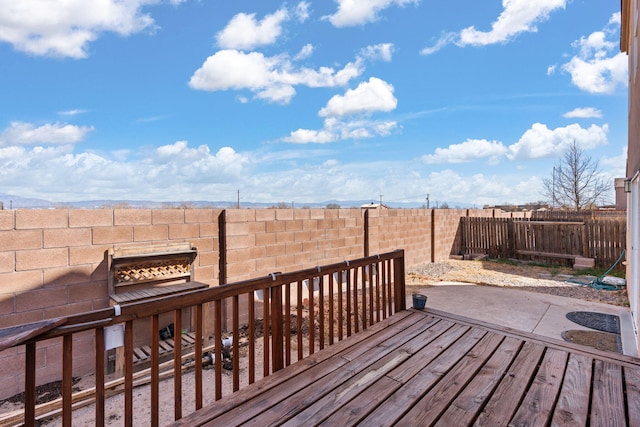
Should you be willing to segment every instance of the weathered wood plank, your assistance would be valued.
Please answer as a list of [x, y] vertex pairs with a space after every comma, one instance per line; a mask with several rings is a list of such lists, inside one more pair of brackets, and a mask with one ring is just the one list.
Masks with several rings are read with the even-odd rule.
[[437, 421], [435, 425], [445, 427], [456, 425], [470, 425], [477, 416], [481, 408], [491, 395], [499, 382], [508, 370], [523, 343], [522, 341], [511, 337], [506, 337], [497, 350], [472, 380], [457, 397]]
[[640, 426], [640, 368], [630, 368], [627, 367], [623, 368], [625, 384], [625, 390], [627, 398], [627, 415], [629, 419], [629, 426]]
[[475, 347], [460, 360], [451, 371], [446, 374], [427, 394], [423, 396], [399, 422], [401, 424], [419, 426], [433, 424], [447, 408], [451, 402], [470, 381], [500, 344], [504, 337], [489, 333], [479, 341]]
[[568, 352], [552, 349], [547, 349], [542, 363], [538, 369], [534, 380], [517, 412], [509, 424], [515, 426], [546, 426], [548, 423], [555, 405], [557, 396], [561, 387], [568, 356]]
[[[217, 402], [178, 421], [175, 425], [180, 426], [206, 425], [206, 423], [211, 421], [211, 425], [218, 425], [215, 418], [230, 411], [235, 408], [263, 395], [267, 391], [277, 387], [288, 387], [288, 379], [297, 378], [308, 371], [317, 370], [316, 374], [320, 379], [349, 361], [336, 355], [343, 351], [347, 350], [361, 342], [369, 339], [389, 327], [410, 316], [415, 320], [419, 315], [408, 311], [398, 313], [371, 327], [366, 331], [352, 337], [348, 340], [343, 340], [326, 349], [291, 365], [286, 369], [264, 378], [251, 387], [244, 388], [226, 398], [223, 402]], [[330, 359], [332, 359], [330, 363], [322, 363]], [[266, 405], [264, 410], [269, 409]]]
[[[335, 373], [332, 375], [336, 378], [330, 380], [325, 378], [317, 380], [306, 378], [304, 373], [295, 378], [295, 382], [290, 388], [302, 389], [308, 387], [304, 392], [304, 401], [300, 401], [300, 396], [292, 396], [276, 405], [276, 411], [264, 414], [257, 419], [248, 422], [259, 425], [281, 422], [287, 419], [286, 414], [292, 417], [289, 421], [290, 425], [314, 424], [322, 421], [332, 412], [327, 412], [326, 408], [331, 407], [339, 400], [347, 400], [356, 395], [379, 377], [384, 375], [398, 366], [425, 345], [434, 333], [428, 329], [424, 330], [424, 325], [417, 323], [400, 334], [394, 334], [391, 339], [394, 344], [388, 345], [389, 338], [387, 334], [381, 334], [385, 339], [368, 340], [359, 343], [358, 347], [365, 350], [358, 352], [360, 357], [350, 360], [342, 354], [336, 355], [350, 361], [342, 367], [347, 376], [343, 378]], [[443, 331], [449, 327], [445, 322], [438, 322], [437, 326]], [[386, 345], [371, 345], [371, 341]], [[260, 398], [265, 400], [265, 395]]]
[[589, 401], [590, 395], [592, 367], [592, 359], [582, 355], [571, 354], [568, 361], [563, 383], [557, 405], [555, 409], [551, 425], [559, 427], [571, 427], [586, 426], [588, 423], [588, 413], [589, 407], [585, 403]]
[[328, 427], [341, 426], [349, 426], [358, 424], [369, 413], [376, 408], [402, 385], [398, 382], [387, 377], [383, 376], [369, 387], [366, 393], [362, 393], [355, 398], [344, 402], [340, 408], [334, 412], [325, 420], [318, 425]]
[[496, 389], [488, 402], [473, 425], [480, 426], [496, 426], [506, 425], [516, 410], [529, 383], [544, 352], [545, 348], [543, 345], [528, 341], [523, 346], [516, 359]]
[[[411, 361], [408, 368], [413, 371], [417, 365], [422, 369], [406, 382], [399, 391], [395, 393], [362, 421], [364, 425], [387, 425], [392, 424], [397, 420], [436, 384], [440, 381], [451, 368], [472, 348], [482, 339], [486, 332], [479, 329], [471, 329], [463, 337], [445, 347], [429, 364], [418, 356], [423, 352], [417, 353]], [[404, 376], [397, 374], [397, 370], [403, 370], [406, 366], [402, 366], [394, 371], [396, 375], [387, 375], [396, 380]]]
[[591, 414], [591, 425], [598, 426], [622, 426], [626, 425], [622, 377], [622, 368], [612, 363], [600, 360], [595, 360], [593, 371], [593, 384]]
[[[362, 392], [366, 391], [375, 381], [410, 358], [411, 354], [404, 351], [393, 351], [375, 363], [369, 366], [353, 366], [356, 362], [351, 362], [346, 368], [352, 371], [352, 376], [343, 384], [332, 384], [324, 390], [325, 394], [320, 398], [312, 400], [309, 405], [299, 404], [288, 399], [284, 406], [299, 411], [282, 426], [295, 427], [303, 425], [315, 425], [321, 422], [338, 409], [342, 402], [347, 402]], [[274, 412], [258, 418], [252, 424], [261, 426], [283, 420], [281, 408]], [[316, 392], [307, 391], [307, 393], [317, 394], [320, 384], [316, 383], [309, 386]], [[284, 413], [291, 413], [291, 410]]]

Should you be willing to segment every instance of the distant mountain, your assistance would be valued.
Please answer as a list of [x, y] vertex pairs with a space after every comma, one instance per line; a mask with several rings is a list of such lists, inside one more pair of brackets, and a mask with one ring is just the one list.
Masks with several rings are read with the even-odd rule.
[[[44, 199], [28, 198], [0, 193], [0, 201], [4, 204], [3, 209], [39, 209], [62, 208], [90, 209], [107, 208], [143, 208], [150, 209], [186, 207], [197, 208], [237, 208], [237, 201], [182, 201], [164, 202], [129, 200], [95, 200], [71, 202], [52, 202]], [[328, 201], [309, 203], [285, 201], [271, 202], [272, 203], [240, 201], [240, 208], [252, 208], [259, 209], [276, 207], [313, 208], [325, 208], [329, 205], [338, 206], [342, 208], [358, 208], [366, 204], [376, 204], [380, 201], [366, 200], [328, 200]], [[390, 208], [421, 208], [426, 207], [424, 202], [403, 202], [383, 201], [384, 205]], [[463, 203], [443, 202], [435, 202], [431, 202], [430, 207], [433, 208], [441, 206], [445, 203], [451, 208], [472, 208], [473, 205]]]
[[34, 209], [39, 208], [44, 209], [52, 207], [52, 203], [46, 200], [33, 198], [28, 198], [7, 194], [0, 193], [0, 200], [3, 204], [3, 209]]

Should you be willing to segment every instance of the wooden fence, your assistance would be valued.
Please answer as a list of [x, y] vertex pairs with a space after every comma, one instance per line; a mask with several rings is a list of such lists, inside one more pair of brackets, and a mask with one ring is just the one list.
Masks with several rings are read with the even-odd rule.
[[[158, 427], [160, 410], [172, 411], [175, 420], [203, 406], [203, 366], [206, 352], [210, 352], [215, 372], [206, 380], [215, 382], [213, 399], [218, 400], [222, 397], [222, 367], [225, 344], [223, 340], [223, 305], [230, 302], [232, 319], [230, 353], [232, 391], [281, 369], [345, 338], [366, 329], [397, 312], [405, 309], [404, 250], [287, 273], [274, 273], [268, 276], [79, 314], [71, 316], [0, 329], [0, 351], [10, 351], [24, 355], [25, 409], [0, 416], [0, 425], [18, 425], [35, 426], [39, 419], [56, 414], [62, 416], [62, 426], [72, 426], [72, 409], [87, 403], [95, 403], [95, 426], [105, 425], [105, 398], [115, 389], [124, 387], [123, 424], [127, 426], [143, 423]], [[61, 362], [62, 396], [59, 410], [52, 411], [50, 403], [36, 406], [38, 347], [46, 340], [58, 340], [61, 344]], [[145, 371], [150, 389], [150, 421], [134, 420], [134, 412], [145, 413], [135, 406], [133, 389], [141, 380], [138, 372], [134, 373], [133, 320], [144, 319], [151, 324], [150, 368]], [[95, 360], [95, 388], [73, 394], [73, 343], [78, 334], [94, 336]], [[124, 378], [105, 383], [106, 327], [123, 327], [124, 355]], [[174, 313], [175, 335], [172, 339], [172, 360], [160, 364], [163, 341], [159, 337], [159, 316], [164, 313]], [[195, 310], [194, 352], [183, 354], [182, 311], [185, 307]], [[246, 351], [248, 356], [246, 375], [240, 376], [240, 312], [244, 306], [248, 315]], [[195, 372], [195, 389], [182, 390], [182, 371], [187, 361]], [[159, 380], [167, 376], [174, 376], [173, 396], [160, 396]], [[208, 321], [214, 333], [214, 343], [207, 348], [203, 334]], [[205, 304], [213, 304], [213, 318], [205, 316]], [[160, 405], [161, 397], [173, 400], [173, 406]], [[182, 404], [187, 394], [195, 404], [191, 407]], [[255, 345], [259, 338], [262, 342], [261, 350]], [[300, 333], [307, 328], [307, 337]]]
[[535, 221], [504, 218], [472, 218], [464, 217], [460, 223], [461, 247], [462, 254], [483, 254], [499, 258], [513, 258], [539, 261], [551, 264], [567, 264], [576, 257], [594, 258], [597, 268], [608, 268], [613, 265], [625, 248], [626, 234], [626, 221], [617, 219], [574, 221]]
[[624, 210], [606, 209], [608, 210], [580, 210], [582, 211], [569, 210], [531, 211], [531, 220], [548, 221], [579, 221], [605, 219], [615, 219], [624, 220], [626, 217], [626, 211]]

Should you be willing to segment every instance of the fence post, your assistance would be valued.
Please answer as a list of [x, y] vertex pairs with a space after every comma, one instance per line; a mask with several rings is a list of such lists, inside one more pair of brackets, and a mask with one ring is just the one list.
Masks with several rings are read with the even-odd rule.
[[394, 258], [393, 262], [394, 264], [394, 284], [395, 312], [401, 311], [406, 309], [406, 294], [405, 281], [404, 258], [404, 250], [399, 250], [396, 252], [400, 255]]
[[369, 209], [365, 209], [364, 216], [364, 246], [363, 251], [364, 257], [368, 257], [370, 248], [369, 247]]
[[218, 284], [221, 285], [227, 283], [226, 258], [227, 247], [226, 236], [226, 210], [222, 210], [218, 217], [218, 225], [219, 259], [219, 273]]
[[433, 208], [431, 211], [431, 228], [430, 232], [431, 236], [430, 235], [431, 249], [431, 258], [430, 262], [435, 262], [435, 211]]

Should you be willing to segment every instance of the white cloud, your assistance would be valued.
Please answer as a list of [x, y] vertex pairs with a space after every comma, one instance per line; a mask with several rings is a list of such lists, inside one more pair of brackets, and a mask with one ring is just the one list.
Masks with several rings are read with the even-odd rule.
[[592, 125], [586, 129], [577, 124], [572, 124], [565, 127], [550, 129], [545, 125], [540, 123], [534, 123], [522, 136], [517, 142], [508, 146], [498, 141], [489, 141], [485, 139], [470, 139], [458, 144], [452, 144], [445, 148], [436, 148], [435, 153], [422, 156], [421, 160], [428, 164], [451, 164], [471, 162], [487, 158], [490, 165], [497, 164], [502, 157], [511, 160], [523, 160], [556, 157], [561, 155], [574, 140], [584, 149], [591, 149], [607, 143], [608, 124], [601, 126]]
[[386, 112], [394, 110], [397, 105], [397, 100], [393, 94], [394, 89], [392, 85], [376, 77], [371, 77], [368, 82], [360, 83], [357, 88], [348, 90], [344, 95], [334, 95], [328, 102], [326, 106], [319, 111], [320, 117], [338, 117], [364, 113], [366, 114], [374, 112]]
[[256, 97], [272, 102], [287, 104], [295, 94], [295, 85], [302, 85], [310, 87], [330, 87], [341, 86], [362, 73], [362, 60], [358, 58], [337, 71], [329, 67], [322, 67], [317, 70], [304, 67], [296, 68], [286, 55], [268, 57], [259, 52], [253, 52], [247, 53], [235, 50], [221, 50], [207, 58], [201, 67], [194, 73], [189, 82], [189, 86], [195, 89], [211, 91], [235, 89], [247, 89], [255, 93]]
[[394, 110], [397, 105], [397, 100], [393, 94], [393, 86], [378, 78], [372, 77], [369, 81], [360, 83], [355, 89], [347, 90], [344, 95], [334, 95], [318, 113], [318, 116], [325, 117], [323, 130], [298, 129], [291, 132], [289, 136], [282, 138], [282, 141], [300, 144], [313, 143], [327, 143], [339, 140], [371, 138], [375, 136], [389, 136], [398, 126], [397, 122], [389, 120], [372, 120], [367, 117], [376, 112], [388, 112]]
[[309, 8], [311, 4], [307, 1], [300, 1], [296, 6], [293, 12], [299, 22], [302, 23], [306, 21], [310, 16]]
[[536, 32], [538, 23], [548, 20], [550, 13], [558, 9], [565, 8], [567, 0], [503, 0], [503, 10], [499, 17], [492, 23], [490, 31], [481, 31], [472, 26], [461, 30], [459, 34], [455, 33], [444, 33], [434, 46], [422, 49], [420, 54], [427, 55], [436, 52], [452, 42], [461, 47], [468, 46], [481, 46], [500, 43], [505, 43], [525, 32]]
[[378, 59], [387, 62], [391, 61], [394, 49], [394, 45], [391, 43], [382, 43], [380, 44], [372, 45], [368, 46], [361, 51], [361, 56], [368, 59], [373, 60]]
[[611, 180], [617, 178], [626, 176], [627, 157], [627, 147], [626, 145], [622, 147], [621, 154], [617, 156], [607, 157], [603, 157], [600, 161], [600, 166], [608, 168], [607, 172], [610, 176]]
[[537, 32], [536, 24], [544, 21], [548, 19], [551, 12], [559, 8], [565, 8], [566, 0], [537, 0], [533, 2], [530, 0], [503, 0], [503, 5], [504, 9], [496, 21], [492, 23], [492, 27], [491, 31], [485, 32], [477, 30], [473, 26], [463, 29], [460, 33], [459, 45], [463, 46], [470, 45], [475, 46], [479, 46], [506, 42], [524, 32]]
[[308, 57], [312, 56], [314, 50], [314, 46], [311, 44], [307, 44], [302, 47], [302, 49], [295, 55], [294, 59], [295, 61], [308, 58]]
[[588, 92], [606, 94], [614, 92], [618, 85], [626, 85], [628, 81], [628, 58], [624, 53], [619, 52], [617, 39], [619, 34], [620, 22], [619, 12], [612, 16], [604, 30], [595, 32], [586, 37], [582, 37], [573, 44], [577, 51], [576, 55], [563, 65], [562, 69], [571, 75], [572, 83], [582, 90]]
[[87, 134], [93, 131], [93, 127], [72, 125], [57, 122], [53, 124], [49, 123], [39, 126], [30, 123], [22, 122], [12, 122], [9, 127], [0, 133], [0, 146], [42, 144], [71, 144], [76, 143], [84, 139]]
[[299, 129], [295, 131], [292, 131], [289, 137], [283, 138], [283, 141], [288, 142], [300, 144], [313, 143], [325, 143], [332, 142], [338, 139], [336, 134], [326, 130], [320, 130], [322, 131], [303, 129]]
[[428, 47], [423, 48], [420, 52], [421, 55], [429, 55], [439, 51], [447, 45], [454, 42], [458, 37], [457, 33], [446, 32], [439, 38], [435, 45]]
[[508, 158], [513, 160], [532, 159], [560, 156], [574, 140], [580, 146], [585, 149], [590, 149], [607, 143], [608, 124], [602, 126], [592, 125], [588, 128], [583, 128], [577, 124], [572, 124], [565, 127], [561, 127], [554, 129], [549, 129], [546, 125], [539, 123], [534, 123], [530, 129], [525, 132], [519, 141], [509, 146], [509, 151]]
[[5, 190], [20, 189], [20, 195], [26, 197], [37, 197], [59, 201], [124, 198], [166, 201], [196, 200], [218, 191], [233, 182], [233, 188], [237, 188], [237, 182], [246, 175], [246, 169], [251, 163], [249, 158], [229, 147], [222, 147], [212, 153], [207, 145], [191, 148], [186, 141], [179, 141], [172, 144], [164, 145], [149, 151], [119, 153], [115, 152], [108, 156], [85, 152], [74, 154], [72, 144], [29, 147], [17, 144], [0, 149], [0, 176]]
[[73, 116], [86, 113], [88, 112], [88, 110], [80, 109], [73, 109], [71, 110], [61, 111], [57, 114], [64, 116]]
[[40, 56], [44, 55], [60, 57], [83, 58], [88, 56], [88, 44], [104, 33], [110, 32], [125, 36], [149, 29], [153, 29], [155, 25], [152, 17], [141, 10], [144, 6], [158, 3], [158, 0], [103, 0], [97, 1], [75, 0], [0, 0], [0, 40], [9, 43], [17, 50]]
[[500, 141], [490, 141], [483, 139], [469, 139], [464, 142], [459, 144], [453, 144], [446, 148], [436, 148], [435, 153], [423, 156], [422, 159], [426, 164], [452, 163], [464, 163], [486, 158], [489, 159], [489, 164], [496, 164], [500, 157], [504, 156], [508, 150]]
[[602, 118], [602, 111], [592, 107], [585, 107], [583, 108], [575, 108], [574, 110], [564, 113], [562, 117], [569, 118]]
[[370, 138], [377, 136], [389, 136], [398, 126], [397, 121], [381, 121], [364, 119], [358, 120], [343, 120], [333, 117], [325, 119], [323, 130], [299, 129], [295, 131], [291, 132], [289, 136], [282, 138], [283, 142], [288, 142], [300, 144], [315, 143], [323, 143], [334, 142], [339, 140], [356, 139], [356, 140]]
[[411, 4], [417, 5], [420, 0], [335, 0], [338, 4], [338, 9], [336, 13], [330, 16], [324, 17], [330, 21], [335, 27], [344, 27], [362, 25], [378, 20], [380, 12], [389, 7], [396, 5], [402, 7]]
[[217, 45], [224, 49], [252, 49], [259, 46], [263, 46], [273, 44], [282, 32], [282, 24], [289, 19], [289, 14], [286, 9], [280, 9], [274, 13], [265, 16], [263, 20], [257, 21], [254, 14], [239, 13], [232, 18], [225, 28], [216, 34]]

